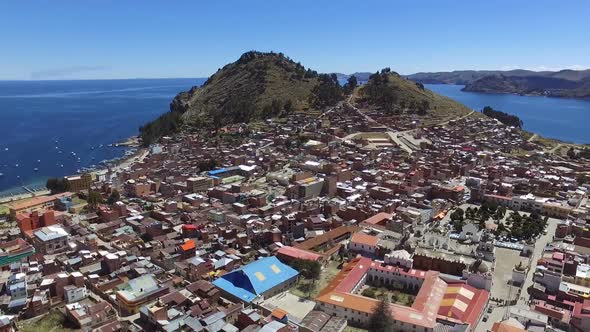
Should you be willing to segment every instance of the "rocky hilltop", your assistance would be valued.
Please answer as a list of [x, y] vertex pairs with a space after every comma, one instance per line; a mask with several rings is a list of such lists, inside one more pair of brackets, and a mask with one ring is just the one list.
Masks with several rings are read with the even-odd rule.
[[306, 68], [280, 53], [267, 53], [251, 51], [244, 54], [235, 62], [227, 65], [220, 69], [207, 80], [202, 87], [195, 87], [188, 91], [180, 93], [175, 97], [170, 106], [172, 111], [180, 112], [184, 121], [197, 125], [212, 125], [236, 122], [244, 122], [277, 112], [286, 105], [290, 108], [299, 109], [308, 109], [314, 87], [319, 83], [317, 72]]
[[429, 117], [440, 116], [444, 114], [449, 115], [453, 114], [457, 115], [464, 114], [470, 110], [467, 107], [449, 98], [437, 94], [430, 90], [425, 88], [423, 84], [412, 81], [387, 68], [378, 73], [371, 75], [367, 84], [360, 87], [358, 95], [364, 100], [382, 109], [384, 113], [393, 114], [408, 113], [414, 113], [422, 116]]

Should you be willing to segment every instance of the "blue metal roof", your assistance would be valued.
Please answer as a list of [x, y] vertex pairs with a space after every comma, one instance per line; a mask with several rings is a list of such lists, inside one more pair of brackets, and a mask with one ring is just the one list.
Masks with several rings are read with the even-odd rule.
[[221, 169], [212, 170], [208, 172], [208, 175], [214, 175], [221, 174], [227, 172], [227, 168], [219, 168]]
[[298, 272], [292, 268], [280, 262], [275, 256], [258, 260], [224, 275], [213, 282], [214, 285], [242, 300], [246, 302], [250, 302], [258, 295], [298, 275]]

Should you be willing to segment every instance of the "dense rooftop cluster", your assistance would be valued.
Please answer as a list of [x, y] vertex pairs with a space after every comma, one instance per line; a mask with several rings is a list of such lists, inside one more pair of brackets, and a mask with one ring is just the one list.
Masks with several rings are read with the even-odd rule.
[[102, 331], [138, 330], [157, 331], [341, 331], [348, 325], [364, 328], [370, 325], [374, 309], [386, 298], [394, 329], [404, 331], [493, 331], [590, 330], [590, 238], [587, 197], [589, 185], [579, 176], [590, 169], [590, 162], [582, 158], [573, 161], [552, 153], [516, 129], [475, 113], [463, 114], [422, 127], [420, 114], [387, 114], [343, 102], [322, 112], [292, 112], [279, 119], [228, 126], [209, 132], [186, 133], [164, 138], [139, 153], [141, 160], [123, 168], [114, 168], [70, 179], [70, 191], [9, 204], [10, 216], [1, 232], [0, 261], [4, 291], [0, 297], [0, 324], [13, 327], [17, 318], [37, 317], [56, 307], [78, 329]]

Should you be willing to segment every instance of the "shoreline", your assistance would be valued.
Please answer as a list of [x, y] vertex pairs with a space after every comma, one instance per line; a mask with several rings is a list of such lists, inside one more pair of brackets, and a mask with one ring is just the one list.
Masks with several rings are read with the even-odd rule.
[[[557, 100], [562, 100], [566, 102], [580, 102], [585, 107], [586, 103], [590, 102], [588, 99], [576, 98], [556, 97], [533, 95], [524, 95], [509, 93], [484, 92], [466, 91], [462, 89], [466, 86], [464, 84], [441, 83], [437, 84], [424, 84], [427, 89], [427, 85], [434, 86], [440, 86], [459, 87], [458, 93], [464, 94], [475, 95], [493, 96], [504, 97], [508, 96], [528, 98], [547, 98]], [[555, 137], [555, 135], [541, 133], [539, 130], [535, 130], [528, 128], [527, 121], [523, 120], [525, 125], [520, 130], [531, 136], [535, 134], [538, 136], [535, 140], [551, 141], [554, 144], [562, 144], [582, 148], [590, 146], [590, 141], [584, 141], [584, 139], [560, 138]], [[435, 89], [432, 86], [430, 90], [441, 95], [446, 96], [466, 106], [466, 102], [461, 97], [454, 95], [456, 91], [452, 90], [453, 96], [448, 95], [444, 92]], [[501, 111], [513, 115], [521, 117], [517, 112], [512, 112], [502, 108]], [[481, 109], [471, 108], [481, 115]]]
[[[135, 163], [142, 162], [149, 154], [149, 148], [138, 148], [136, 152], [126, 158], [121, 159], [117, 164], [110, 168], [111, 172], [117, 173], [135, 164]], [[110, 167], [101, 167], [95, 171], [101, 171], [108, 170]]]
[[466, 84], [452, 83], [441, 82], [433, 83], [427, 83], [420, 81], [413, 81], [426, 85], [455, 85], [462, 86], [461, 91], [465, 92], [486, 94], [495, 95], [510, 95], [528, 97], [540, 97], [562, 99], [567, 99], [585, 101], [590, 101], [590, 96], [579, 97], [573, 96], [565, 96], [549, 94], [535, 93], [523, 93], [506, 91], [490, 90], [477, 90], [465, 89]]
[[[110, 167], [108, 165], [99, 167], [89, 173], [107, 171], [114, 173], [119, 173], [125, 169], [139, 162], [142, 162], [149, 154], [149, 149], [141, 147], [138, 136], [134, 135], [120, 142], [112, 144], [112, 147], [134, 148], [137, 149], [133, 154], [127, 156], [123, 156]], [[32, 186], [33, 187], [39, 188], [32, 193], [25, 190], [23, 186], [5, 189], [5, 191], [0, 192], [0, 205], [5, 204], [9, 204], [18, 201], [46, 195], [50, 194], [50, 191], [46, 189], [42, 182], [32, 182], [34, 183], [25, 184], [24, 187]]]
[[136, 136], [131, 136], [121, 141], [113, 143], [111, 147], [121, 147], [138, 148], [138, 150], [141, 146], [138, 135], [134, 135]]

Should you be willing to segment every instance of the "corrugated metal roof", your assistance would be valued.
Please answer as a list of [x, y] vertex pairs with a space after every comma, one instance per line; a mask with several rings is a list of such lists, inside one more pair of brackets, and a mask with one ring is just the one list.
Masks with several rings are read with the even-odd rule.
[[256, 296], [298, 275], [298, 272], [292, 268], [280, 262], [276, 257], [272, 256], [261, 259], [251, 263], [241, 268], [225, 274], [213, 282], [214, 285], [235, 296], [247, 302], [251, 302]]

